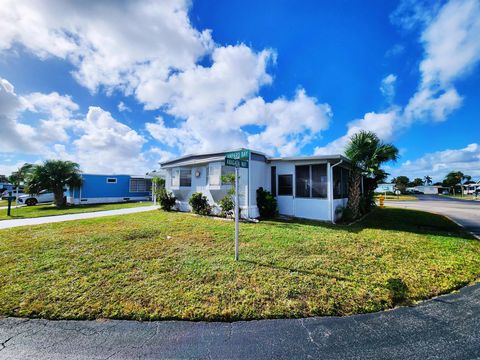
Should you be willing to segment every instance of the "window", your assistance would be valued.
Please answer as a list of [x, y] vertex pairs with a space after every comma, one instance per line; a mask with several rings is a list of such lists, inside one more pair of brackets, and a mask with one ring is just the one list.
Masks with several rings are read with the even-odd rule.
[[276, 166], [272, 166], [271, 169], [271, 192], [275, 198], [277, 195], [276, 172]]
[[312, 198], [327, 198], [328, 194], [327, 168], [327, 164], [322, 164], [318, 165], [311, 165], [312, 187]]
[[[235, 168], [230, 166], [222, 166], [221, 169], [221, 176], [227, 176], [233, 174], [235, 174]], [[227, 183], [227, 185], [232, 185], [229, 183]], [[223, 181], [221, 181], [222, 183], [223, 185]]]
[[178, 188], [180, 185], [180, 170], [178, 169], [172, 169], [171, 174], [171, 186], [174, 188]]
[[[136, 178], [132, 178], [130, 179], [129, 188], [129, 192], [144, 192], [149, 191], [147, 179], [143, 179], [139, 178], [135, 179]], [[151, 185], [151, 180], [150, 183]]]
[[192, 177], [191, 173], [191, 169], [180, 169], [180, 187], [191, 187], [191, 181]]
[[293, 195], [293, 182], [292, 175], [279, 175], [278, 178], [278, 195], [291, 196]]
[[347, 198], [348, 196], [348, 188], [349, 174], [349, 170], [338, 166], [333, 168], [333, 190], [334, 199]]
[[306, 165], [301, 165], [303, 166], [296, 166], [295, 168], [296, 182], [296, 197], [302, 197], [306, 198], [310, 197], [310, 166]]
[[208, 184], [211, 186], [220, 186], [221, 184], [221, 164], [219, 163], [211, 163], [210, 165], [209, 163], [208, 180]]
[[117, 178], [107, 178], [106, 181], [107, 183], [112, 184], [116, 184], [117, 182]]

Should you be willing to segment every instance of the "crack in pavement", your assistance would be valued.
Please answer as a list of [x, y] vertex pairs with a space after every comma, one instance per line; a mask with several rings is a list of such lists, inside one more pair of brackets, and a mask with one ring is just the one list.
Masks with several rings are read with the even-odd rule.
[[314, 344], [318, 349], [321, 349], [321, 345], [316, 342], [313, 338], [311, 331], [306, 327], [304, 323], [304, 319], [300, 319], [300, 323], [303, 328], [304, 328], [307, 333], [308, 338], [310, 342]]

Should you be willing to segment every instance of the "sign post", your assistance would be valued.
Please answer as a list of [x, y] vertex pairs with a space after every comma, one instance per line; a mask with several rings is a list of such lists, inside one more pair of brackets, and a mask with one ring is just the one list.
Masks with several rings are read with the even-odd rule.
[[235, 224], [235, 261], [239, 261], [239, 168], [249, 168], [249, 163], [250, 151], [244, 149], [235, 152], [227, 153], [225, 157], [225, 166], [235, 166], [235, 204], [234, 208]]

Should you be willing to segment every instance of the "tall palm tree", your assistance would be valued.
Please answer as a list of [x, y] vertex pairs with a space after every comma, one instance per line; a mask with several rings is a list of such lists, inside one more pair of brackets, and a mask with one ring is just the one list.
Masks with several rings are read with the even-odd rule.
[[27, 180], [27, 187], [29, 192], [33, 193], [37, 193], [45, 189], [54, 192], [54, 202], [57, 207], [60, 207], [64, 205], [64, 188], [67, 186], [72, 187], [81, 185], [82, 181], [80, 169], [78, 164], [70, 161], [52, 160], [46, 160], [43, 164], [34, 166], [32, 171]]
[[386, 144], [381, 141], [375, 133], [362, 130], [351, 137], [344, 154], [351, 160], [352, 166], [349, 188], [349, 197], [348, 206], [352, 213], [353, 218], [358, 218], [360, 215], [361, 187], [362, 175], [373, 181], [368, 181], [369, 186], [365, 190], [365, 200], [368, 202], [367, 207], [373, 199], [373, 191], [377, 184], [376, 178], [377, 174], [381, 171], [380, 166], [384, 163], [390, 161], [396, 161], [398, 157], [398, 150], [393, 144]]
[[431, 177], [427, 175], [427, 176], [424, 177], [424, 181], [425, 185], [429, 185], [432, 184], [432, 179]]
[[10, 175], [8, 179], [10, 183], [14, 185], [16, 189], [16, 194], [15, 196], [17, 202], [18, 200], [18, 196], [19, 186], [25, 183], [26, 179], [28, 175], [31, 171], [33, 167], [33, 165], [29, 163], [24, 163], [24, 164]]

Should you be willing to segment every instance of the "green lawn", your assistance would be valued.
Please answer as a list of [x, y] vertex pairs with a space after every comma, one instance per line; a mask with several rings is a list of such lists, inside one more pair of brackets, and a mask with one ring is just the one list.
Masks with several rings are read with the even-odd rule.
[[0, 207], [7, 206], [8, 206], [8, 200], [0, 200]]
[[480, 201], [480, 197], [476, 198], [475, 197], [474, 195], [464, 195], [458, 194], [454, 195], [453, 194], [449, 195], [441, 195], [441, 196], [453, 198], [457, 199], [466, 200], [474, 200], [479, 199]]
[[226, 320], [331, 315], [344, 315], [377, 311], [401, 304], [408, 304], [456, 289], [480, 278], [480, 243], [444, 217], [411, 210], [385, 208], [378, 209], [364, 220], [352, 226], [338, 226], [306, 221], [269, 221], [241, 224], [240, 262], [233, 261], [233, 245], [234, 223], [210, 218], [157, 210], [145, 213], [0, 230], [0, 315], [68, 319], [120, 318], [145, 320], [162, 319]]
[[11, 209], [11, 217], [7, 216], [7, 209], [0, 209], [0, 220], [13, 219], [29, 218], [49, 216], [70, 214], [101, 211], [144, 206], [149, 206], [153, 204], [150, 202], [132, 202], [128, 203], [98, 204], [71, 206], [63, 208], [57, 209], [54, 205], [50, 204], [46, 205], [26, 206]]

